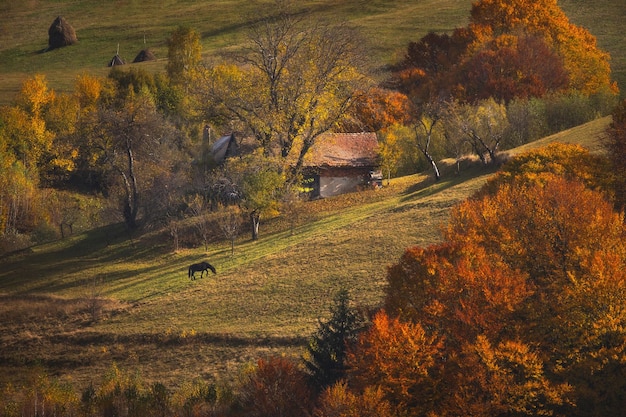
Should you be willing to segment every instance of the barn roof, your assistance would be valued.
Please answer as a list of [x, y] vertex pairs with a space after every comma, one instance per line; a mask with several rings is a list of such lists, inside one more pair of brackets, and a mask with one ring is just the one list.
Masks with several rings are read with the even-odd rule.
[[328, 133], [319, 137], [309, 152], [304, 162], [305, 167], [361, 167], [376, 166], [378, 158], [378, 142], [376, 134], [368, 132], [369, 133]]
[[211, 147], [211, 152], [215, 161], [219, 163], [223, 162], [228, 156], [229, 147], [237, 147], [237, 143], [235, 137], [235, 135], [231, 133], [231, 134], [224, 136], [220, 137]]

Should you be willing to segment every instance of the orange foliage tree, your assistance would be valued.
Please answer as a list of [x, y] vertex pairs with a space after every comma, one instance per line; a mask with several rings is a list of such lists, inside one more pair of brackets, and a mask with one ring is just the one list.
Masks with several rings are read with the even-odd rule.
[[257, 365], [245, 378], [240, 389], [241, 398], [246, 415], [258, 417], [290, 417], [305, 416], [311, 408], [311, 393], [306, 383], [306, 373], [296, 366], [295, 362], [283, 357], [273, 357], [258, 360]]
[[606, 89], [617, 90], [616, 84], [611, 82], [610, 75], [609, 54], [598, 49], [596, 38], [585, 29], [572, 24], [555, 0], [481, 0], [473, 3], [469, 28], [474, 33], [475, 38], [485, 40], [505, 34], [526, 33], [542, 37], [563, 60], [563, 64], [569, 76], [569, 87], [585, 94], [592, 94]]
[[542, 184], [554, 176], [562, 177], [566, 179], [581, 182], [588, 188], [610, 194], [610, 178], [611, 174], [607, 168], [608, 162], [607, 158], [603, 155], [594, 154], [580, 145], [555, 142], [543, 147], [528, 151], [518, 155], [506, 162], [494, 176], [489, 179], [477, 195], [494, 194], [505, 184], [516, 185], [531, 185]]
[[409, 103], [407, 97], [402, 93], [385, 89], [380, 87], [376, 87], [364, 92], [356, 94], [354, 104], [347, 115], [345, 119], [341, 124], [341, 130], [349, 132], [356, 132], [369, 131], [376, 132], [387, 128], [395, 124], [404, 122], [407, 116]]
[[491, 97], [507, 102], [515, 98], [542, 97], [550, 92], [557, 92], [565, 90], [568, 86], [568, 76], [563, 65], [562, 59], [550, 48], [542, 38], [530, 35], [517, 36], [505, 34], [486, 42], [476, 53], [469, 57], [462, 67], [463, 76], [461, 81], [465, 87], [465, 95], [468, 100], [473, 102]]
[[[443, 243], [425, 248], [408, 248], [398, 263], [389, 268], [385, 311], [390, 317], [380, 314], [351, 357], [353, 387], [380, 386], [387, 400], [401, 407], [411, 407], [417, 415], [616, 415], [623, 407], [624, 374], [626, 366], [626, 233], [623, 215], [615, 212], [605, 193], [587, 188], [580, 180], [598, 189], [603, 189], [604, 180], [592, 181], [594, 158], [575, 147], [556, 145], [546, 151], [536, 151], [524, 156], [478, 194], [453, 209]], [[593, 162], [591, 167], [577, 166], [584, 160]], [[563, 159], [558, 158], [559, 150], [565, 150]]]
[[557, 178], [547, 178], [543, 184], [513, 186], [505, 184], [493, 195], [463, 203], [453, 211], [451, 221], [446, 234], [449, 239], [478, 245], [486, 249], [487, 253], [500, 256], [512, 269], [524, 271], [536, 290], [516, 309], [519, 319], [515, 321], [516, 333], [527, 343], [538, 345], [547, 359], [546, 368], [574, 386], [577, 402], [608, 413], [621, 405], [614, 397], [610, 402], [601, 391], [615, 394], [618, 384], [605, 385], [601, 376], [612, 367], [620, 368], [626, 365], [624, 351], [626, 316], [626, 291], [623, 285], [626, 266], [626, 233], [622, 218], [600, 192], [591, 191], [580, 183]]
[[415, 324], [388, 317], [385, 313], [378, 313], [373, 320], [372, 327], [349, 355], [348, 361], [351, 372], [351, 382], [358, 391], [364, 392], [369, 387], [379, 387], [389, 401], [402, 410], [409, 410], [413, 413], [421, 414], [433, 408], [433, 404], [439, 400], [441, 393], [437, 389], [441, 365], [440, 360], [443, 348], [443, 342], [439, 336], [429, 334], [419, 323]]
[[473, 3], [468, 26], [454, 31], [451, 35], [430, 33], [417, 42], [410, 43], [406, 55], [395, 71], [394, 81], [400, 90], [420, 103], [442, 96], [472, 102], [490, 97], [507, 101], [517, 97], [542, 97], [548, 93], [574, 90], [586, 95], [601, 93], [617, 94], [617, 84], [611, 81], [610, 55], [598, 48], [596, 38], [585, 29], [572, 24], [555, 0], [478, 0]]

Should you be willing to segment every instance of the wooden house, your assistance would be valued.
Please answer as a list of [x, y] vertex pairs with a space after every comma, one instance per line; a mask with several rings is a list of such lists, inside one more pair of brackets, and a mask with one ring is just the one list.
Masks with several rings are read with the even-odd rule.
[[377, 177], [379, 171], [378, 142], [376, 133], [328, 133], [318, 138], [304, 161], [304, 176], [312, 181], [309, 185], [312, 189], [311, 198], [322, 198], [355, 191], [372, 185], [372, 179]]

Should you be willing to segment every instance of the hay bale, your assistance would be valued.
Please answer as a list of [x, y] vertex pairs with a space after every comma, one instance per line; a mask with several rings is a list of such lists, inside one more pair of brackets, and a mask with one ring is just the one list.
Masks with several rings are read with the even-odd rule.
[[108, 66], [111, 67], [122, 65], [125, 65], [125, 63], [123, 59], [118, 55], [120, 54], [116, 54], [109, 62]]
[[148, 49], [143, 49], [145, 50], [140, 51], [133, 61], [133, 63], [143, 62], [156, 60], [156, 57], [153, 52]]
[[49, 37], [49, 45], [48, 49], [53, 49], [71, 45], [76, 43], [78, 40], [74, 28], [62, 16], [58, 16], [53, 22], [48, 31]]

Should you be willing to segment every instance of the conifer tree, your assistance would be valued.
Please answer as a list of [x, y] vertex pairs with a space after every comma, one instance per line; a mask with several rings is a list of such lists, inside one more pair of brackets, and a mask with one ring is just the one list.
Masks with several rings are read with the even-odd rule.
[[349, 292], [345, 289], [341, 289], [335, 297], [334, 304], [330, 309], [332, 315], [328, 321], [319, 321], [317, 332], [313, 335], [307, 347], [308, 357], [303, 360], [310, 374], [315, 387], [321, 389], [332, 385], [343, 377], [346, 371], [346, 359], [348, 346], [356, 341], [360, 331], [364, 329], [364, 318], [355, 308], [350, 306]]

